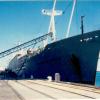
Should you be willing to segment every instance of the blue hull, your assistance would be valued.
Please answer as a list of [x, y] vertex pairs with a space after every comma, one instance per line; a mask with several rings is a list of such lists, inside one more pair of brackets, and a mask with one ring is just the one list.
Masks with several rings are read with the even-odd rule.
[[[32, 56], [29, 58], [26, 56], [23, 57], [19, 59], [19, 61], [24, 58], [23, 62], [15, 67], [14, 68], [14, 64], [12, 67], [7, 67], [16, 73], [19, 77], [22, 77], [24, 75], [25, 78], [29, 78], [32, 74], [34, 77], [34, 78], [45, 79], [48, 77], [46, 76], [52, 76], [54, 80], [55, 73], [60, 73], [62, 82], [63, 81], [72, 82], [76, 82], [90, 84], [95, 84], [95, 79], [97, 66], [98, 58], [100, 47], [100, 31], [95, 31], [84, 34], [83, 36], [80, 35], [76, 36], [66, 39], [61, 40], [47, 45], [44, 50], [34, 56]], [[21, 70], [16, 70], [18, 68]], [[80, 40], [83, 38], [83, 41]], [[8, 65], [11, 66], [11, 65], [12, 64]]]

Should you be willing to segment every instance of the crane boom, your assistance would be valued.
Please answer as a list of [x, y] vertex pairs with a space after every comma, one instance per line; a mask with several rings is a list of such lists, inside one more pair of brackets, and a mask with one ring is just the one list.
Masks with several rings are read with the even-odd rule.
[[12, 53], [19, 51], [22, 49], [29, 47], [29, 46], [34, 45], [44, 40], [49, 36], [53, 36], [52, 35], [51, 31], [50, 33], [48, 33], [44, 35], [29, 41], [19, 45], [7, 50], [0, 53], [0, 58], [4, 57], [11, 54]]

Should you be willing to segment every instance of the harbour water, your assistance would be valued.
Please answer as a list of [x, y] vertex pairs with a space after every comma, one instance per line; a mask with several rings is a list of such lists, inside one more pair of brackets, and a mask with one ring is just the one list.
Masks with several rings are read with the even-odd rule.
[[99, 71], [97, 72], [96, 73], [96, 78], [95, 85], [96, 87], [100, 87], [100, 71]]

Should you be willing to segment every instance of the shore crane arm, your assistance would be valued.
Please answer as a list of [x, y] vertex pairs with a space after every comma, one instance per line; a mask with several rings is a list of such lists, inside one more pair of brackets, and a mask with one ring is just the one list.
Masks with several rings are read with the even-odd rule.
[[19, 45], [7, 50], [0, 53], [0, 58], [4, 57], [13, 53], [19, 51], [32, 45], [35, 45], [40, 42], [44, 40], [49, 36], [51, 37], [52, 35], [51, 31], [50, 33], [48, 33], [44, 35], [29, 41]]

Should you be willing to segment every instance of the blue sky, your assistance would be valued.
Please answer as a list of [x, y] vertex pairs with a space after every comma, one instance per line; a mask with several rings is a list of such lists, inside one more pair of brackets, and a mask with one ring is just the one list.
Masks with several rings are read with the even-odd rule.
[[[27, 1], [19, 2], [21, 1], [16, 2], [12, 1], [13, 2], [0, 2], [0, 52], [1, 52], [12, 47], [16, 46], [19, 42], [22, 43], [27, 41], [44, 34], [47, 33], [49, 25], [50, 17], [42, 15], [41, 12], [42, 9], [51, 9], [53, 4], [54, 3], [50, 0], [40, 0], [35, 1]], [[100, 29], [100, 1], [98, 0], [77, 0], [77, 4], [75, 10], [73, 19], [70, 32], [70, 36], [80, 34], [80, 17], [81, 15], [85, 15], [84, 23], [85, 25], [85, 32], [90, 31], [97, 29]], [[66, 33], [69, 19], [70, 14], [72, 7], [72, 1], [66, 0], [57, 0], [60, 2], [57, 2], [56, 9], [65, 11], [64, 10], [66, 9], [66, 12], [61, 16], [55, 17], [56, 24], [57, 38], [60, 39], [64, 38]]]

